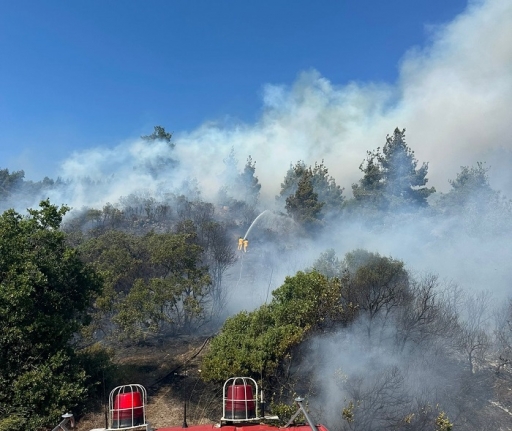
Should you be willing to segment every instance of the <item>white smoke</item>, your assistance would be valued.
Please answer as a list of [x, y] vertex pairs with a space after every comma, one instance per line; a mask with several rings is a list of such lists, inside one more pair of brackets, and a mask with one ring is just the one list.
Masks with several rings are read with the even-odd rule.
[[[301, 159], [310, 164], [323, 159], [338, 183], [347, 189], [361, 177], [358, 167], [366, 152], [384, 144], [386, 135], [398, 127], [406, 127], [408, 141], [420, 162], [428, 161], [430, 184], [442, 191], [448, 188], [448, 179], [454, 178], [461, 165], [470, 165], [485, 159], [501, 159], [505, 152], [510, 157], [512, 138], [509, 129], [512, 118], [512, 3], [505, 0], [490, 0], [472, 4], [452, 22], [434, 30], [430, 43], [420, 50], [416, 49], [406, 53], [400, 67], [400, 77], [395, 85], [362, 84], [334, 85], [315, 71], [303, 72], [291, 88], [267, 85], [264, 92], [264, 112], [258, 124], [227, 130], [212, 124], [180, 136], [181, 148], [197, 157], [197, 177], [210, 174], [203, 170], [218, 152], [217, 160], [232, 147], [241, 155], [251, 154], [258, 163], [257, 172], [267, 194], [275, 195], [289, 163]], [[495, 168], [490, 174], [509, 195], [512, 183], [499, 182], [502, 173]], [[504, 174], [510, 181], [510, 175], [505, 170]]]
[[[512, 186], [509, 163], [512, 159], [512, 135], [509, 131], [512, 108], [512, 3], [507, 0], [488, 0], [470, 3], [465, 11], [448, 24], [432, 29], [430, 38], [424, 47], [406, 52], [399, 67], [399, 80], [394, 84], [364, 83], [334, 84], [314, 70], [302, 72], [291, 87], [268, 84], [264, 86], [262, 115], [257, 123], [224, 126], [216, 123], [207, 123], [195, 130], [175, 133], [175, 156], [180, 161], [181, 171], [167, 178], [167, 186], [172, 181], [178, 183], [186, 177], [197, 178], [208, 196], [218, 189], [223, 160], [234, 147], [241, 169], [248, 154], [256, 161], [256, 173], [262, 185], [262, 195], [271, 199], [279, 192], [280, 184], [290, 164], [303, 159], [308, 165], [324, 159], [330, 173], [350, 196], [351, 185], [362, 176], [358, 168], [367, 151], [383, 146], [386, 134], [391, 133], [395, 127], [406, 128], [407, 141], [420, 163], [429, 162], [429, 184], [444, 192], [449, 188], [448, 179], [453, 179], [461, 166], [488, 160], [491, 167], [491, 183], [500, 187], [510, 197]], [[139, 140], [123, 143], [112, 149], [98, 148], [72, 155], [62, 166], [60, 176], [67, 180], [80, 176], [112, 176], [110, 185], [103, 191], [109, 195], [89, 197], [76, 195], [85, 200], [81, 204], [94, 205], [115, 200], [115, 194], [126, 195], [138, 189], [156, 190], [162, 184], [134, 169], [142, 159], [163, 154], [167, 148], [157, 147], [150, 148]]]

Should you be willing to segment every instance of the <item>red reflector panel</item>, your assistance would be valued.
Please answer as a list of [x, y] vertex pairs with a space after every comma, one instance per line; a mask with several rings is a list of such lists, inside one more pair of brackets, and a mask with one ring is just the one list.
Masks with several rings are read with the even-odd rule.
[[233, 386], [228, 386], [226, 403], [225, 410], [226, 419], [248, 419], [255, 418], [255, 404], [253, 395], [252, 386], [248, 385], [231, 385]]
[[122, 393], [117, 395], [115, 399], [112, 419], [113, 419], [112, 428], [121, 428], [140, 425], [144, 423], [144, 415], [142, 397], [140, 392], [130, 392], [126, 393]]

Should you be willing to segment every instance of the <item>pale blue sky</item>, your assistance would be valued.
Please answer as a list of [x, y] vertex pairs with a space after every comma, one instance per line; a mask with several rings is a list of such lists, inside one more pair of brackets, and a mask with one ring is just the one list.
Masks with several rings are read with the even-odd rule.
[[300, 72], [314, 69], [335, 85], [344, 85], [351, 81], [394, 83], [397, 79], [400, 60], [409, 49], [428, 45], [432, 27], [450, 21], [466, 7], [466, 0], [353, 0], [323, 1], [293, 0], [271, 1], [202, 0], [114, 1], [24, 0], [16, 1], [0, 0], [0, 168], [25, 169], [27, 178], [37, 180], [44, 175], [54, 175], [58, 164], [75, 150], [98, 146], [113, 147], [122, 140], [151, 131], [153, 125], [160, 124], [172, 131], [189, 131], [210, 120], [257, 123], [262, 107], [262, 89], [265, 84], [292, 85]]

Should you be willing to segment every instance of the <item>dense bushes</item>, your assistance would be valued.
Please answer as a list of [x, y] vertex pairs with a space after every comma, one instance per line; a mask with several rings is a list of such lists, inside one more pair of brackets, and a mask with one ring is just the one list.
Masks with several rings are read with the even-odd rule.
[[94, 295], [100, 291], [101, 284], [99, 279], [90, 268], [82, 263], [77, 252], [65, 245], [65, 235], [58, 230], [62, 219], [68, 208], [58, 208], [43, 200], [38, 210], [29, 210], [29, 217], [23, 217], [11, 209], [0, 216], [0, 320], [3, 326], [0, 335], [0, 412], [1, 416], [0, 429], [32, 430], [56, 422], [62, 413], [70, 409], [80, 409], [96, 382], [91, 380], [92, 370], [87, 374], [80, 356], [76, 353], [73, 343], [80, 330], [89, 320], [87, 312]]

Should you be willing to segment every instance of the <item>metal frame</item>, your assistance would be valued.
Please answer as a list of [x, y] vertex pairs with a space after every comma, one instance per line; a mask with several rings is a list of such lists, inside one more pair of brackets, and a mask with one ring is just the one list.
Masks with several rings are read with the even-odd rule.
[[[69, 413], [66, 413], [62, 415], [63, 420], [51, 431], [57, 431], [61, 430], [62, 431], [69, 431], [69, 429], [71, 429], [75, 428], [75, 420], [73, 414]], [[69, 428], [67, 427], [69, 424]]]
[[304, 399], [298, 396], [295, 400], [298, 406], [298, 409], [296, 413], [295, 413], [284, 427], [285, 428], [291, 426], [294, 421], [300, 413], [302, 413], [306, 419], [306, 420], [312, 431], [318, 431], [317, 427], [309, 415], [306, 409], [303, 405], [302, 403]]
[[[130, 384], [116, 387], [110, 392], [109, 401], [108, 430], [131, 430], [145, 427], [147, 431], [150, 431], [150, 426], [146, 419], [147, 393], [146, 389], [141, 384]], [[132, 392], [137, 392], [141, 393], [142, 400], [143, 424], [134, 425], [134, 421], [133, 408], [129, 409], [114, 409], [115, 400], [118, 395]], [[114, 413], [123, 411], [124, 410], [132, 410], [132, 425], [123, 427], [113, 427], [114, 417]]]
[[[221, 422], [229, 422], [236, 423], [252, 421], [260, 421], [262, 418], [258, 416], [259, 410], [258, 400], [259, 398], [259, 389], [255, 380], [248, 377], [232, 377], [225, 381], [223, 388], [223, 395], [222, 404], [223, 412]], [[227, 394], [227, 388], [234, 385], [252, 386], [253, 390], [253, 398], [241, 400], [237, 399], [228, 399]], [[245, 418], [238, 419], [226, 418], [226, 405], [227, 401], [245, 402]], [[254, 402], [254, 409], [255, 417], [249, 417], [248, 413], [249, 411], [248, 406], [248, 402]]]

